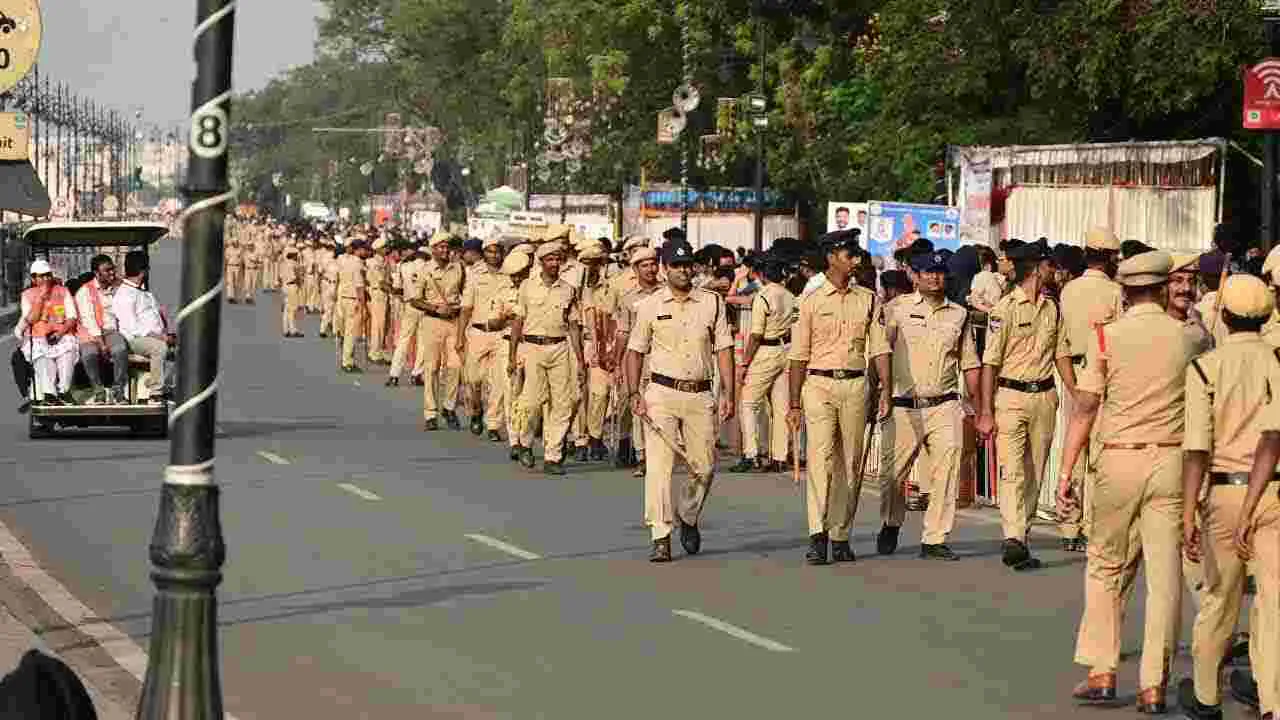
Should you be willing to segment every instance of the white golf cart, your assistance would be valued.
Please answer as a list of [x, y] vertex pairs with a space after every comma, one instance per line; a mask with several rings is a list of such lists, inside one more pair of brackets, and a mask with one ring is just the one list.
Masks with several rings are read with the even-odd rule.
[[[35, 400], [29, 411], [29, 435], [32, 439], [50, 437], [65, 429], [112, 427], [125, 428], [133, 434], [167, 438], [169, 402], [150, 403], [146, 381], [151, 366], [146, 357], [130, 354], [128, 396], [118, 403], [102, 404], [93, 402], [93, 391], [81, 362], [77, 362], [70, 394], [74, 402], [53, 404]], [[46, 259], [68, 282], [90, 270], [89, 261], [94, 255], [103, 254], [112, 257], [118, 267], [123, 268], [125, 254], [132, 250], [149, 251], [149, 246], [167, 235], [170, 229], [164, 224], [151, 222], [74, 222], [70, 223], [41, 223], [29, 227], [24, 234], [31, 260]], [[112, 377], [108, 367], [104, 367], [102, 377]], [[103, 355], [102, 362], [109, 366], [110, 358]]]

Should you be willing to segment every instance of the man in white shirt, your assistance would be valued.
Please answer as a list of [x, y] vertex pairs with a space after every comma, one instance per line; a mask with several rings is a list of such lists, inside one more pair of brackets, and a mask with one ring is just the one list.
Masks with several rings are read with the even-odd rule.
[[[94, 402], [122, 403], [127, 396], [128, 370], [128, 346], [123, 336], [119, 333], [112, 303], [119, 284], [113, 259], [106, 255], [98, 255], [90, 261], [95, 278], [76, 291], [75, 300], [80, 321], [77, 327], [81, 360], [94, 391]], [[101, 377], [100, 357], [107, 354], [112, 362], [113, 382], [110, 390], [104, 389]]]
[[33, 366], [36, 392], [33, 398], [38, 402], [49, 405], [60, 405], [71, 401], [69, 393], [75, 364], [78, 357], [78, 345], [75, 337], [77, 316], [74, 300], [64, 284], [54, 277], [54, 271], [46, 260], [36, 260], [31, 267], [32, 286], [23, 292], [21, 298], [21, 349], [28, 362]]
[[131, 352], [148, 357], [150, 364], [150, 371], [147, 381], [150, 402], [156, 403], [166, 401], [169, 374], [166, 359], [170, 346], [175, 342], [175, 336], [168, 333], [156, 299], [150, 291], [144, 289], [147, 271], [147, 256], [144, 252], [134, 251], [127, 254], [125, 260], [125, 281], [116, 291], [112, 304], [119, 331], [124, 337]]

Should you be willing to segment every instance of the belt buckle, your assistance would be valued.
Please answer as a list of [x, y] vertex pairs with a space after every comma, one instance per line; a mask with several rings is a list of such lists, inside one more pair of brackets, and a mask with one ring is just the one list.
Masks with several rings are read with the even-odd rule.
[[912, 400], [912, 408], [918, 410], [927, 408], [927, 399], [923, 398], [915, 397]]
[[691, 393], [695, 393], [695, 385], [694, 381], [684, 380], [675, 380], [675, 389], [676, 389], [682, 392]]
[[840, 380], [848, 379], [851, 375], [847, 371], [843, 370], [835, 370], [833, 373], [833, 378]]

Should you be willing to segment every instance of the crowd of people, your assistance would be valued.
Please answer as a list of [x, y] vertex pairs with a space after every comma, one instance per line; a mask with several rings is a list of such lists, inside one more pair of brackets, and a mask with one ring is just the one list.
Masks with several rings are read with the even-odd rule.
[[[699, 523], [715, 474], [717, 450], [736, 416], [740, 456], [729, 472], [793, 472], [805, 489], [810, 537], [805, 559], [813, 566], [857, 560], [849, 541], [873, 430], [879, 434], [880, 528], [876, 552], [894, 554], [906, 511], [905, 480], [915, 466], [927, 497], [919, 555], [944, 562], [959, 559], [946, 543], [954, 525], [966, 426], [995, 443], [1004, 564], [1017, 573], [1041, 567], [1027, 543], [1055, 433], [1065, 440], [1056, 498], [1064, 551], [1087, 552], [1086, 599], [1075, 659], [1090, 670], [1073, 694], [1084, 703], [1115, 703], [1121, 625], [1139, 566], [1148, 586], [1138, 705], [1146, 713], [1164, 712], [1185, 580], [1198, 605], [1194, 636], [1195, 673], [1178, 688], [1178, 700], [1192, 718], [1220, 717], [1218, 667], [1232, 639], [1248, 573], [1257, 578], [1250, 651], [1257, 681], [1232, 679], [1269, 717], [1279, 703], [1280, 575], [1280, 404], [1272, 404], [1272, 387], [1280, 385], [1279, 253], [1236, 252], [1223, 232], [1210, 252], [1173, 255], [1100, 229], [1089, 230], [1080, 245], [1017, 241], [945, 251], [914, 238], [888, 263], [863, 250], [856, 230], [829, 233], [815, 245], [780, 239], [765, 254], [691, 245], [677, 227], [653, 245], [644, 237], [586, 239], [562, 224], [526, 239], [464, 239], [442, 231], [418, 242], [392, 229], [291, 226], [240, 220], [231, 231], [226, 255], [229, 303], [254, 303], [257, 289], [283, 291], [282, 337], [299, 338], [299, 313], [320, 314], [320, 335], [336, 337], [341, 372], [362, 372], [357, 359], [390, 367], [386, 386], [399, 386], [405, 372], [423, 391], [423, 431], [462, 430], [506, 444], [513, 462], [535, 469], [535, 435], [541, 435], [544, 472], [563, 475], [565, 461], [611, 461], [642, 476], [652, 562], [671, 562], [673, 533], [688, 555], [701, 550]], [[677, 459], [688, 468], [679, 488], [672, 478]], [[1058, 427], [1059, 403], [1068, 406], [1066, 427]]]

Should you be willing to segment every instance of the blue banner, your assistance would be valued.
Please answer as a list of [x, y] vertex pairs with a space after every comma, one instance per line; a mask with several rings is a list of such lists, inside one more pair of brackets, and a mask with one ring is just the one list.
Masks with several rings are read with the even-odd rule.
[[958, 208], [938, 205], [873, 201], [868, 203], [868, 222], [866, 246], [871, 255], [890, 256], [898, 249], [909, 246], [918, 238], [931, 240], [935, 249], [947, 248], [953, 251], [959, 248], [959, 231], [960, 213]]

